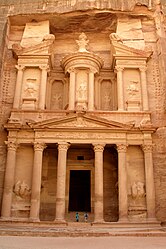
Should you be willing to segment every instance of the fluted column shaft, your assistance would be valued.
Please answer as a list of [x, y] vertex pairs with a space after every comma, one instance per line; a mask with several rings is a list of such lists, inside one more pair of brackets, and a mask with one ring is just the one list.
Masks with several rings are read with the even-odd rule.
[[118, 179], [119, 197], [119, 221], [127, 221], [128, 219], [128, 206], [127, 181], [127, 177], [126, 160], [126, 156], [127, 148], [126, 144], [119, 144], [118, 146], [117, 144], [118, 156]]
[[88, 109], [89, 111], [93, 111], [94, 109], [94, 72], [90, 71], [89, 74], [89, 84], [88, 99]]
[[70, 75], [69, 92], [69, 110], [74, 110], [75, 108], [75, 89], [76, 81], [75, 83], [76, 79], [76, 74], [74, 69], [70, 69], [69, 71]]
[[41, 80], [39, 94], [39, 109], [41, 109], [41, 110], [45, 109], [46, 92], [47, 80], [47, 73], [49, 68], [48, 65], [42, 65], [44, 66], [40, 66], [41, 72], [42, 70], [41, 75]]
[[12, 198], [14, 182], [15, 171], [16, 159], [16, 151], [18, 146], [17, 143], [13, 142], [6, 142], [8, 151], [7, 152], [7, 156], [6, 167], [4, 183], [4, 189], [3, 194], [2, 205], [1, 214], [2, 218], [10, 218], [11, 214]]
[[123, 72], [124, 68], [117, 66], [116, 65], [117, 75], [117, 84], [118, 100], [118, 110], [120, 111], [124, 111], [124, 96], [123, 87], [124, 89], [123, 80]]
[[18, 69], [17, 78], [15, 92], [14, 98], [13, 107], [14, 108], [18, 109], [20, 106], [21, 88], [22, 89], [23, 73], [23, 72], [25, 68], [25, 67], [21, 65], [17, 65], [16, 68]]
[[106, 145], [100, 144], [94, 144], [95, 160], [95, 195], [94, 212], [94, 222], [102, 222], [104, 221], [103, 206], [103, 156], [104, 146]]
[[65, 198], [66, 180], [66, 169], [67, 155], [67, 151], [69, 147], [69, 144], [64, 142], [65, 143], [62, 143], [58, 144], [58, 160], [57, 177], [57, 185], [56, 202], [56, 220], [63, 221], [65, 221]]
[[45, 147], [46, 147], [44, 143], [40, 143], [36, 142], [34, 144], [34, 160], [32, 176], [32, 188], [31, 199], [30, 218], [31, 219], [34, 221], [39, 221], [40, 200], [41, 184], [42, 165], [43, 155], [43, 151]]
[[144, 152], [145, 167], [145, 171], [146, 187], [146, 193], [147, 211], [147, 215], [148, 219], [156, 219], [155, 210], [155, 190], [154, 179], [153, 166], [152, 149], [152, 145], [150, 144], [148, 145], [143, 145], [142, 148]]
[[148, 111], [149, 109], [148, 99], [147, 86], [146, 70], [148, 68], [144, 67], [141, 67], [140, 69], [141, 79], [141, 83], [142, 95], [142, 99], [143, 111]]

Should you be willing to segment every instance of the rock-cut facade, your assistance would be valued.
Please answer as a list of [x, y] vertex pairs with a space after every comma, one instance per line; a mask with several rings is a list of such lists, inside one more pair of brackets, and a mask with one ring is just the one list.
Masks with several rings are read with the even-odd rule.
[[88, 213], [88, 219], [93, 225], [107, 223], [122, 224], [138, 226], [157, 225], [164, 224], [166, 217], [166, 170], [165, 166], [166, 156], [166, 68], [165, 63], [166, 59], [165, 6], [162, 1], [152, 0], [113, 1], [107, 0], [76, 0], [20, 1], [0, 2], [0, 39], [1, 49], [0, 68], [1, 72], [0, 83], [0, 123], [1, 127], [0, 146], [0, 178], [1, 220], [35, 222], [43, 222], [48, 221], [55, 224], [67, 224], [75, 219], [75, 213]]

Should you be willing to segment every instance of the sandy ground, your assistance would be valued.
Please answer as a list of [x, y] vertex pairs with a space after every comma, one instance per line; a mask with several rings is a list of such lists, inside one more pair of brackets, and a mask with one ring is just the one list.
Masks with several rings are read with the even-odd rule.
[[16, 236], [18, 237], [10, 236], [0, 236], [0, 249], [79, 249], [117, 249], [166, 249], [166, 237], [104, 237], [92, 238], [94, 237], [88, 238], [66, 238], [60, 237], [56, 238], [36, 237], [26, 237]]

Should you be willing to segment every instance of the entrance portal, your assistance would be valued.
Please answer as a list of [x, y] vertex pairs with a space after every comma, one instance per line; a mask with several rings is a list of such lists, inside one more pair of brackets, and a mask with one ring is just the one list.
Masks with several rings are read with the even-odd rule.
[[69, 211], [75, 211], [90, 212], [91, 210], [91, 193], [90, 189], [91, 183], [90, 184], [91, 175], [91, 171], [89, 170], [70, 170], [70, 177], [69, 196]]

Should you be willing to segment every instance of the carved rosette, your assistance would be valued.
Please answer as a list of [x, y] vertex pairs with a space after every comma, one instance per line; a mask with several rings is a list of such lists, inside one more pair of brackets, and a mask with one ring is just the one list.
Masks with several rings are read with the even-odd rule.
[[153, 147], [153, 145], [151, 144], [146, 144], [148, 145], [143, 145], [141, 146], [143, 151], [145, 152], [143, 153], [152, 153]]
[[66, 142], [67, 143], [63, 142], [65, 143], [58, 143], [58, 150], [61, 151], [67, 151], [70, 146], [70, 144]]
[[117, 149], [118, 153], [126, 153], [127, 151], [127, 147], [129, 147], [125, 144], [117, 144]]
[[93, 144], [95, 153], [98, 152], [103, 152], [104, 150], [105, 144]]
[[19, 145], [17, 142], [9, 141], [5, 141], [6, 146], [7, 144], [7, 149], [10, 150], [16, 151]]
[[43, 151], [47, 146], [46, 147], [45, 143], [34, 142], [34, 150], [37, 151]]

